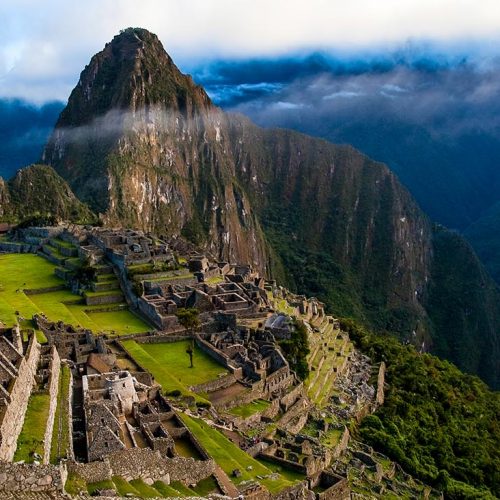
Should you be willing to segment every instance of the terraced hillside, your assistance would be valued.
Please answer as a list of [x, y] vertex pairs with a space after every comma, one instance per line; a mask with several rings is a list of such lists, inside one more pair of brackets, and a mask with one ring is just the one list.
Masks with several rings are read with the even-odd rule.
[[[103, 332], [109, 335], [117, 335], [149, 331], [150, 327], [129, 311], [122, 300], [114, 302], [115, 310], [110, 310], [109, 305], [89, 305], [84, 302], [81, 296], [73, 294], [66, 286], [64, 280], [54, 274], [58, 264], [67, 267], [74, 257], [62, 254], [60, 243], [53, 240], [53, 244], [43, 247], [52, 262], [40, 256], [29, 254], [12, 254], [0, 255], [0, 267], [2, 271], [0, 278], [0, 321], [7, 326], [15, 324], [16, 320], [20, 320], [24, 326], [31, 326], [30, 319], [35, 314], [43, 313], [50, 319], [56, 321], [63, 320], [65, 323], [90, 329], [95, 332]], [[99, 293], [110, 294], [110, 290]]]

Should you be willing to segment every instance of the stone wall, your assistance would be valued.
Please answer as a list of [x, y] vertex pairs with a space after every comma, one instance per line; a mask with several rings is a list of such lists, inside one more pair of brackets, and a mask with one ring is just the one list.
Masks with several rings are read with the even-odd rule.
[[302, 397], [289, 409], [281, 419], [278, 424], [280, 427], [287, 426], [285, 425], [296, 417], [305, 412], [306, 412], [309, 405], [307, 398]]
[[50, 460], [50, 456], [52, 437], [55, 417], [57, 406], [61, 362], [56, 347], [53, 345], [51, 349], [50, 375], [49, 384], [49, 390], [48, 390], [50, 399], [48, 416], [44, 438], [44, 448], [43, 463], [48, 464]]
[[26, 353], [19, 366], [18, 375], [13, 384], [10, 393], [10, 403], [2, 409], [0, 429], [0, 460], [7, 461], [11, 461], [15, 453], [17, 446], [17, 440], [22, 428], [29, 399], [35, 380], [35, 376], [40, 355], [40, 345], [37, 340], [35, 334], [32, 334]]
[[72, 414], [73, 406], [73, 374], [71, 370], [71, 367], [68, 362], [69, 372], [69, 386], [68, 391], [69, 395], [68, 399], [66, 403], [67, 407], [68, 429], [70, 430], [68, 452], [68, 459], [74, 459], [74, 453], [72, 433], [73, 425], [73, 412]]
[[117, 293], [101, 295], [85, 296], [86, 305], [105, 305], [107, 304], [121, 302], [124, 297], [121, 292], [117, 292]]
[[0, 463], [0, 493], [15, 492], [63, 492], [63, 487], [67, 477], [67, 471], [65, 466], [42, 465], [11, 463]]
[[284, 411], [288, 411], [289, 408], [301, 397], [305, 395], [304, 387], [302, 382], [295, 387], [284, 396], [280, 399], [280, 403]]
[[168, 483], [172, 481], [180, 481], [185, 484], [194, 484], [208, 477], [214, 473], [216, 465], [213, 460], [196, 460], [182, 457], [168, 458], [161, 457], [159, 452], [146, 448], [134, 448], [111, 454], [102, 461], [98, 461], [87, 463], [78, 463], [74, 462], [68, 463], [68, 469], [89, 482], [103, 481], [117, 475], [128, 481], [141, 478], [149, 485], [158, 480]]
[[315, 493], [309, 490], [305, 481], [304, 481], [296, 485], [286, 488], [272, 497], [275, 500], [312, 500], [316, 497]]
[[3, 241], [5, 242], [0, 242], [0, 253], [36, 253], [38, 247], [34, 245], [27, 244], [15, 242], [7, 242]]
[[346, 451], [350, 438], [350, 433], [347, 427], [344, 427], [344, 430], [341, 438], [339, 442], [336, 446], [332, 451], [333, 458], [337, 458]]
[[58, 291], [66, 290], [66, 285], [55, 285], [57, 286], [48, 287], [33, 289], [24, 289], [24, 293], [27, 295], [34, 295], [41, 294]]
[[385, 377], [386, 367], [385, 362], [381, 362], [378, 373], [377, 384], [377, 389], [375, 401], [376, 405], [379, 406], [383, 405], [384, 401], [384, 391]]
[[201, 392], [208, 393], [213, 392], [222, 389], [226, 388], [234, 384], [237, 380], [241, 379], [241, 369], [238, 377], [231, 373], [214, 380], [201, 384], [191, 387], [191, 391], [199, 393]]
[[87, 482], [98, 482], [111, 479], [112, 475], [112, 471], [108, 461], [104, 460], [105, 461], [97, 461], [86, 463], [82, 463], [71, 461], [67, 462], [68, 472], [71, 473], [76, 474]]
[[237, 370], [241, 370], [241, 369], [234, 367], [231, 363], [229, 358], [211, 344], [203, 339], [198, 335], [195, 337], [195, 341], [198, 347], [210, 356], [216, 361], [223, 366], [233, 373]]

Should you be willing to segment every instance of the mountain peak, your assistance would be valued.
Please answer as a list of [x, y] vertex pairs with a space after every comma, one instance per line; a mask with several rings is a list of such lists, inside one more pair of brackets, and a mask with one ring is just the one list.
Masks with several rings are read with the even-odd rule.
[[58, 120], [57, 127], [72, 127], [86, 124], [112, 110], [128, 110], [133, 111], [153, 105], [160, 105], [172, 110], [191, 113], [204, 110], [212, 106], [210, 99], [204, 90], [195, 84], [189, 75], [185, 75], [179, 70], [165, 50], [161, 42], [156, 35], [143, 28], [128, 28], [123, 30], [105, 45], [104, 49], [92, 57], [90, 62], [81, 73], [79, 81], [70, 96], [67, 106]]

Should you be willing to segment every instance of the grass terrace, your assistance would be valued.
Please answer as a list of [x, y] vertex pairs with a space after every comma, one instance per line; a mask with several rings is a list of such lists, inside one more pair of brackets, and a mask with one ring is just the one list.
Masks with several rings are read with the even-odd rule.
[[[304, 478], [299, 475], [293, 477], [289, 475], [290, 471], [284, 473], [273, 468], [267, 464], [259, 461], [247, 454], [217, 430], [211, 427], [201, 419], [193, 418], [185, 414], [179, 414], [185, 424], [195, 436], [206, 450], [236, 485], [244, 481], [253, 480], [265, 485], [273, 494], [289, 486], [293, 485], [296, 480]], [[232, 477], [232, 471], [238, 469], [242, 472], [239, 478]], [[276, 479], [272, 479], [267, 477], [275, 472], [279, 472], [280, 477]], [[251, 470], [246, 469], [251, 466]], [[258, 475], [262, 479], [257, 478]]]
[[50, 396], [48, 392], [42, 393], [34, 393], [30, 396], [23, 426], [17, 442], [17, 448], [14, 457], [14, 462], [23, 460], [27, 463], [32, 463], [34, 459], [34, 452], [43, 457], [44, 451], [44, 439], [50, 404]]
[[239, 406], [234, 407], [228, 412], [238, 417], [247, 418], [256, 413], [265, 411], [269, 407], [271, 403], [268, 401], [259, 399], [249, 403]]
[[54, 287], [64, 285], [64, 281], [55, 276], [54, 271], [55, 266], [44, 258], [30, 254], [6, 254], [0, 256], [0, 320], [7, 325], [14, 325], [17, 319], [16, 310], [23, 317], [29, 320], [34, 314], [44, 312], [49, 319], [56, 321], [60, 320], [72, 325], [91, 329], [95, 332], [105, 332], [111, 335], [113, 331], [117, 335], [145, 332], [152, 329], [139, 318], [126, 309], [115, 311], [104, 312], [102, 307], [86, 306], [79, 295], [72, 294], [70, 290], [61, 290], [43, 293], [27, 295], [24, 290]]
[[54, 464], [60, 463], [58, 460], [69, 457], [70, 441], [72, 438], [69, 427], [68, 402], [70, 398], [70, 369], [68, 365], [62, 363], [59, 381], [59, 385], [56, 412], [55, 416], [51, 447], [50, 462]]
[[176, 390], [180, 390], [182, 394], [193, 395], [197, 401], [208, 402], [205, 398], [190, 391], [189, 387], [211, 381], [229, 372], [195, 345], [193, 359], [194, 368], [190, 368], [189, 357], [185, 350], [190, 346], [190, 341], [183, 341], [168, 343], [139, 344], [133, 340], [126, 340], [121, 343], [135, 361], [152, 373], [155, 379], [163, 388], [166, 393]]

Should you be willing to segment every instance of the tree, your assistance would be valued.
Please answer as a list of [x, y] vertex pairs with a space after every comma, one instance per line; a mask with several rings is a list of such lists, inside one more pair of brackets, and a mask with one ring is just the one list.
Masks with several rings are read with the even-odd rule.
[[[177, 311], [177, 317], [179, 322], [191, 335], [193, 338], [194, 333], [200, 326], [199, 311], [194, 308], [182, 308]], [[194, 341], [192, 338], [190, 346], [186, 349], [186, 353], [190, 356], [190, 367], [193, 368]]]

